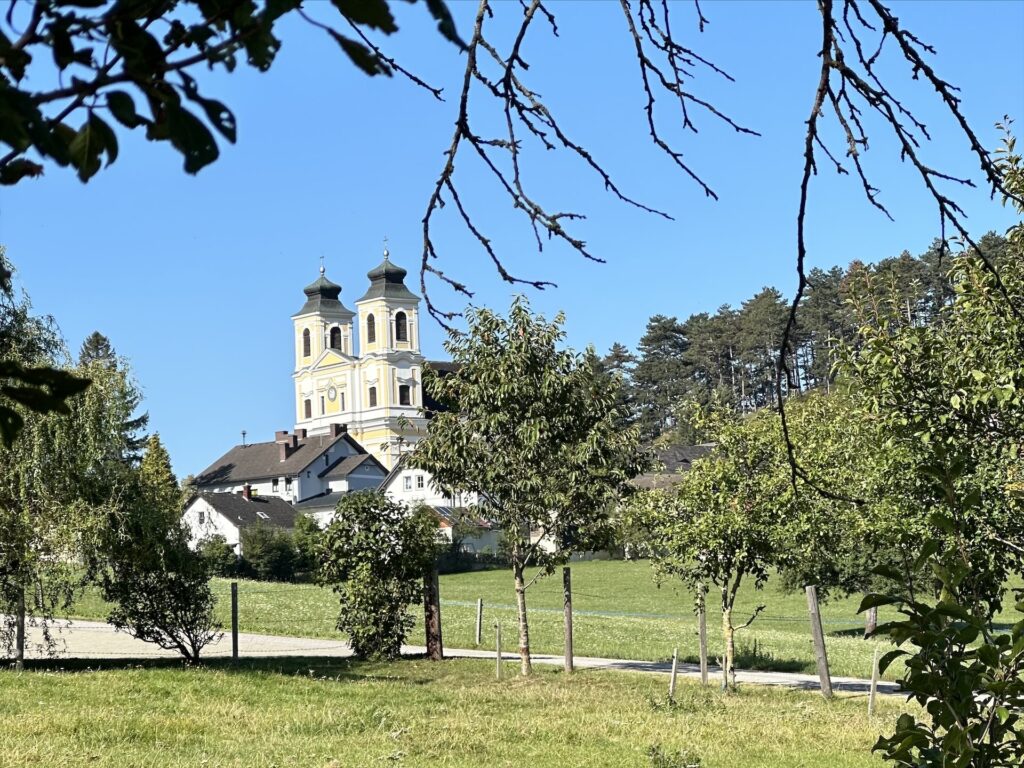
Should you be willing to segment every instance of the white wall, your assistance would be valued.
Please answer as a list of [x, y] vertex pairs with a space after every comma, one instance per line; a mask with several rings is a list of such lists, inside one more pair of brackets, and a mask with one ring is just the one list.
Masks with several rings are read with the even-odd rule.
[[228, 544], [235, 548], [237, 554], [240, 547], [240, 530], [217, 511], [202, 497], [197, 497], [186, 509], [182, 518], [189, 532], [189, 543], [192, 548], [196, 547], [201, 540], [216, 535], [222, 535]]

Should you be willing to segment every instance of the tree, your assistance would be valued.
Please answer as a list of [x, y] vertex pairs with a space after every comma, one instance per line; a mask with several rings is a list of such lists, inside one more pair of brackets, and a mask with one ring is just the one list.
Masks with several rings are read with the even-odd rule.
[[197, 543], [196, 551], [205, 564], [211, 574], [215, 576], [226, 577], [237, 576], [239, 572], [240, 560], [233, 546], [228, 543], [225, 537], [219, 534], [215, 534], [204, 538]]
[[685, 357], [688, 344], [683, 328], [676, 318], [658, 314], [651, 317], [638, 347], [639, 359], [635, 366], [633, 376], [635, 383], [641, 433], [645, 439], [652, 440], [674, 424], [674, 412], [686, 393], [688, 380], [688, 368]]
[[98, 331], [93, 331], [83, 342], [80, 349], [78, 361], [80, 365], [85, 366], [95, 363], [106, 365], [112, 367], [116, 366], [116, 356], [108, 338]]
[[105, 599], [114, 605], [108, 618], [110, 623], [140, 639], [180, 653], [189, 662], [198, 662], [203, 648], [219, 636], [219, 625], [214, 616], [215, 601], [209, 586], [210, 568], [202, 553], [190, 549], [188, 532], [181, 520], [182, 500], [168, 455], [156, 434], [149, 441], [139, 469], [121, 468], [134, 480], [124, 488], [120, 503], [110, 511], [104, 533], [103, 565], [99, 578]]
[[314, 577], [319, 565], [319, 560], [322, 532], [320, 527], [314, 518], [306, 514], [301, 514], [296, 517], [293, 540], [296, 553], [295, 564], [295, 572], [306, 578]]
[[[95, 331], [84, 340], [79, 353], [79, 366], [87, 371], [94, 365], [115, 369], [125, 365], [117, 356], [109, 340], [101, 333]], [[135, 391], [135, 401], [131, 407], [132, 415], [123, 426], [126, 446], [121, 459], [131, 464], [137, 464], [141, 458], [147, 437], [139, 434], [147, 428], [149, 418], [148, 413], [144, 412], [138, 415], [134, 415], [142, 399], [141, 392]]]
[[407, 609], [422, 595], [422, 578], [432, 566], [438, 551], [436, 519], [428, 511], [410, 509], [375, 491], [360, 491], [344, 495], [338, 502], [334, 519], [323, 533], [319, 579], [322, 584], [331, 586], [341, 602], [337, 628], [347, 634], [354, 653], [358, 658], [393, 659], [400, 657], [402, 644], [414, 622]]
[[295, 577], [296, 551], [292, 533], [283, 529], [258, 523], [241, 530], [241, 550], [244, 563], [257, 579], [271, 581], [290, 581]]
[[[440, 488], [477, 494], [484, 516], [497, 522], [504, 534], [514, 578], [519, 630], [519, 645], [523, 675], [531, 672], [529, 632], [526, 609], [527, 586], [574, 551], [587, 550], [604, 531], [610, 510], [626, 487], [626, 481], [640, 472], [644, 464], [636, 428], [620, 429], [615, 380], [601, 382], [593, 366], [594, 356], [561, 349], [564, 318], [560, 313], [552, 323], [532, 314], [524, 297], [516, 297], [506, 318], [486, 309], [470, 308], [467, 313], [469, 329], [466, 334], [451, 333], [444, 345], [459, 369], [449, 375], [425, 379], [425, 387], [447, 409], [433, 417], [429, 432], [410, 455], [410, 464], [430, 472]], [[541, 568], [536, 577], [528, 582], [525, 571], [530, 565]]]

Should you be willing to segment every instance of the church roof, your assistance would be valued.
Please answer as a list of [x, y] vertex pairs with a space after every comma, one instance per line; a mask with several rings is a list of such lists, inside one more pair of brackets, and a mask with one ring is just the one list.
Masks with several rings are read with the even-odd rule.
[[307, 436], [298, 440], [296, 449], [291, 450], [284, 461], [280, 461], [280, 445], [275, 442], [254, 443], [246, 445], [237, 445], [199, 474], [196, 479], [197, 486], [232, 484], [253, 480], [296, 475], [319, 457], [322, 453], [339, 440], [346, 439], [361, 453], [366, 453], [365, 449], [345, 432], [334, 438], [328, 434]]
[[357, 302], [361, 302], [378, 298], [390, 298], [418, 300], [420, 298], [414, 294], [405, 286], [404, 280], [408, 272], [403, 268], [389, 261], [389, 253], [385, 248], [383, 261], [376, 267], [367, 273], [371, 283], [367, 291]]
[[319, 278], [303, 289], [307, 298], [305, 303], [295, 316], [316, 312], [339, 313], [353, 314], [338, 300], [343, 287], [326, 278], [324, 269], [321, 265]]
[[247, 501], [241, 494], [229, 493], [202, 493], [197, 496], [203, 499], [216, 511], [240, 528], [258, 524], [263, 524], [288, 529], [294, 528], [297, 512], [289, 502], [274, 496], [252, 496]]

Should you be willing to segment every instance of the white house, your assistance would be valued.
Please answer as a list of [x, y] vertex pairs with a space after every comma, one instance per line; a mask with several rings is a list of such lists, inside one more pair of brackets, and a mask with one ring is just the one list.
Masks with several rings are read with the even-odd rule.
[[204, 539], [219, 535], [241, 556], [241, 534], [243, 529], [260, 524], [290, 530], [294, 528], [297, 513], [291, 504], [277, 497], [253, 495], [251, 488], [247, 487], [240, 493], [197, 493], [188, 503], [182, 518], [190, 534], [190, 542], [193, 547]]

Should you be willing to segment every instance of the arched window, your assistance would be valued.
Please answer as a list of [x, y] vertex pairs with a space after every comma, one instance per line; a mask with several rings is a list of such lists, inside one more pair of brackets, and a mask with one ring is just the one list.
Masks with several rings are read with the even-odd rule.
[[335, 326], [330, 329], [329, 340], [329, 345], [331, 349], [340, 350], [342, 347], [342, 336], [340, 327]]
[[306, 357], [310, 356], [311, 352], [311, 341], [310, 332], [308, 328], [303, 330], [302, 337], [303, 352], [303, 356]]
[[396, 341], [408, 342], [408, 333], [407, 318], [405, 313], [400, 311], [395, 315], [395, 335]]
[[399, 405], [411, 405], [410, 385], [399, 385]]
[[304, 407], [304, 418], [308, 419], [312, 418], [312, 403], [310, 399], [305, 399], [303, 409]]
[[376, 407], [377, 403], [377, 392], [376, 387], [370, 387], [368, 393], [369, 403], [369, 407]]
[[367, 343], [375, 343], [375, 317], [371, 314], [367, 316], [366, 325]]

